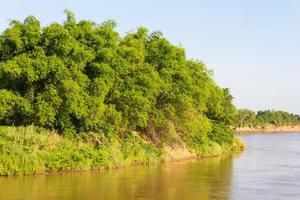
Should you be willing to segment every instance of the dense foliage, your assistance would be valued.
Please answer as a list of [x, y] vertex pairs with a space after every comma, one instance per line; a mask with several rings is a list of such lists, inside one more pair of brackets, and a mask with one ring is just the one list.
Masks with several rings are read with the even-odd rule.
[[187, 59], [184, 49], [173, 45], [159, 32], [148, 33], [147, 28], [138, 28], [136, 32], [131, 32], [122, 37], [115, 30], [116, 23], [110, 19], [99, 25], [93, 22], [84, 20], [76, 22], [74, 15], [70, 11], [66, 11], [67, 19], [63, 24], [54, 23], [42, 28], [39, 21], [33, 16], [27, 17], [23, 22], [11, 20], [10, 27], [1, 34], [0, 41], [0, 125], [6, 125], [25, 126], [32, 125], [74, 135], [78, 133], [87, 132], [103, 133], [105, 137], [116, 135], [124, 140], [129, 132], [136, 131], [144, 137], [159, 145], [163, 143], [184, 143], [193, 149], [209, 141], [220, 145], [233, 143], [233, 134], [229, 127], [233, 123], [236, 110], [232, 103], [232, 97], [227, 89], [219, 88], [213, 80], [211, 73], [202, 62]]
[[257, 126], [264, 127], [269, 125], [282, 126], [290, 126], [299, 125], [300, 123], [300, 116], [298, 115], [282, 111], [267, 110], [263, 111], [259, 111], [256, 113], [253, 111], [246, 109], [240, 109], [242, 110], [238, 110], [236, 123], [238, 127], [259, 127]]

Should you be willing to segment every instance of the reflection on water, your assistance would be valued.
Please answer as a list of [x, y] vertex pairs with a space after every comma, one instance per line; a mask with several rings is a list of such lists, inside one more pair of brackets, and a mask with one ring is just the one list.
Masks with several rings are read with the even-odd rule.
[[178, 199], [191, 200], [252, 200], [256, 199], [269, 200], [277, 199], [300, 200], [300, 134], [269, 134], [267, 135], [251, 135], [241, 137], [247, 142], [247, 150], [240, 155], [227, 155], [220, 158], [147, 166], [129, 167], [117, 170], [77, 173], [73, 173], [5, 178], [7, 177], [0, 177], [0, 199], [11, 200], [62, 200], [66, 200], [101, 199], [105, 200], [116, 199], [137, 199], [174, 200]]
[[199, 199], [203, 200], [208, 199], [220, 199], [224, 200], [229, 199], [232, 175], [232, 154], [221, 158], [208, 159], [199, 161], [190, 161], [157, 165], [145, 167], [130, 167], [118, 170], [101, 171], [95, 172], [73, 173], [54, 175], [47, 175], [6, 178], [0, 178], [0, 199], [27, 199], [33, 200], [42, 199], [46, 200], [55, 199], [103, 199], [107, 200], [112, 199], [184, 199]]

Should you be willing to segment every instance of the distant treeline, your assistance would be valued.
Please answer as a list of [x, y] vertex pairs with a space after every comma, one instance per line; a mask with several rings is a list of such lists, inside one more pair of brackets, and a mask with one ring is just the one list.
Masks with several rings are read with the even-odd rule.
[[298, 115], [287, 112], [281, 111], [268, 110], [255, 112], [247, 109], [239, 109], [237, 113], [237, 118], [236, 123], [237, 127], [256, 127], [258, 126], [263, 127], [268, 125], [283, 126], [290, 126], [299, 125], [300, 123], [300, 116]]

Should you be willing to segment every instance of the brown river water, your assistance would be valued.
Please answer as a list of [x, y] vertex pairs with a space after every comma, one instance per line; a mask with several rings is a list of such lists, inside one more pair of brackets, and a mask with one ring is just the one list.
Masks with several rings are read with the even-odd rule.
[[222, 157], [195, 161], [189, 161], [174, 163], [160, 164], [148, 166], [135, 166], [118, 169], [88, 172], [16, 177], [0, 177], [0, 199], [7, 200], [91, 200], [95, 199], [106, 200], [123, 199], [129, 200], [133, 199], [146, 200], [150, 199], [161, 200], [254, 200], [300, 200], [300, 133], [288, 133], [280, 134], [260, 134], [240, 136], [247, 143], [247, 147], [245, 151], [239, 154], [229, 154]]

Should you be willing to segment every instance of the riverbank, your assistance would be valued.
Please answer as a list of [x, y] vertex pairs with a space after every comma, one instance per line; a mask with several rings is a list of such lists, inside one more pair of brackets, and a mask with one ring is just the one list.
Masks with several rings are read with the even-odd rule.
[[267, 125], [269, 126], [261, 127], [246, 127], [236, 128], [233, 130], [237, 133], [269, 133], [286, 132], [300, 132], [300, 125], [292, 126], [281, 126]]
[[4, 176], [17, 175], [24, 175], [50, 173], [62, 171], [78, 171], [119, 167], [138, 164], [146, 164], [193, 159], [204, 157], [219, 156], [228, 151], [243, 149], [244, 145], [239, 139], [235, 138], [231, 145], [219, 145], [211, 143], [203, 147], [201, 152], [197, 152], [183, 147], [167, 147], [159, 148], [150, 142], [141, 138], [138, 134], [133, 133], [121, 139], [116, 137], [108, 138], [101, 134], [89, 133], [75, 137], [69, 137], [60, 135], [53, 131], [37, 128], [32, 125], [27, 127], [0, 127], [0, 175]]

